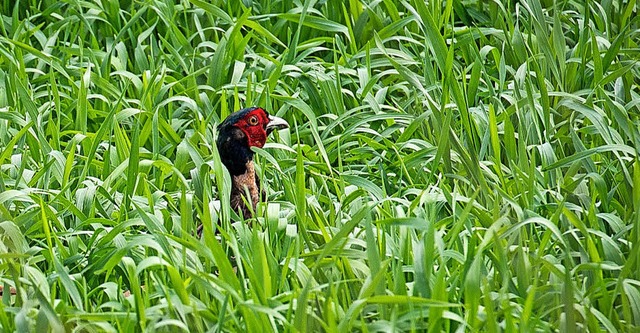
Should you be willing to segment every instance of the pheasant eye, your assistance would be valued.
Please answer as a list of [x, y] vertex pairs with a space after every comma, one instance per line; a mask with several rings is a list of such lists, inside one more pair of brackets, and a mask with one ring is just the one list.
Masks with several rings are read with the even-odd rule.
[[248, 123], [253, 126], [254, 126], [258, 124], [258, 118], [256, 116], [252, 116], [248, 119]]

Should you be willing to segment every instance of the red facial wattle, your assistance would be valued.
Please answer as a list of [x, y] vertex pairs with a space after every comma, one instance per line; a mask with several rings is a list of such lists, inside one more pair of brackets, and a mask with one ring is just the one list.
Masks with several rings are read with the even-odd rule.
[[260, 148], [264, 147], [267, 137], [266, 126], [269, 122], [269, 119], [266, 113], [263, 109], [257, 108], [249, 113], [235, 124], [235, 126], [242, 130], [247, 137], [249, 147], [254, 146]]

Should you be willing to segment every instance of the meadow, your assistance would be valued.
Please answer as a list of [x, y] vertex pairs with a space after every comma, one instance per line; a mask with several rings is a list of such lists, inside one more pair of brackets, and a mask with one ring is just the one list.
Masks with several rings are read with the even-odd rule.
[[[0, 331], [7, 332], [550, 332], [640, 332], [640, 19], [637, 1], [499, 0], [293, 0], [14, 0], [0, 4]], [[255, 149], [258, 172], [268, 197], [250, 221], [243, 221], [229, 207], [230, 176], [222, 164], [215, 143], [218, 123], [233, 111], [255, 104], [288, 121], [291, 127], [273, 134], [262, 149]], [[201, 239], [194, 232], [201, 223], [205, 226]]]

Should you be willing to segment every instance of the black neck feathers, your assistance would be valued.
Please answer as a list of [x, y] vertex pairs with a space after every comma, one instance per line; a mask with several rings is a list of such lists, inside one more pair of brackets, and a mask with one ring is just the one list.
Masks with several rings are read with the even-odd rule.
[[231, 176], [237, 176], [246, 173], [246, 164], [253, 159], [254, 152], [248, 147], [246, 135], [239, 129], [233, 126], [222, 126], [220, 130], [217, 141], [217, 146], [221, 160], [228, 170]]

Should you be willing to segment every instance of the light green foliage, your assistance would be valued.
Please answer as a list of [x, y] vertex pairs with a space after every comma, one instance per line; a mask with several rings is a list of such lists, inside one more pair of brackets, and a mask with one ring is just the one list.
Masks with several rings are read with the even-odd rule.
[[[0, 4], [0, 282], [4, 290], [0, 303], [0, 331], [114, 331], [368, 332], [379, 331], [632, 332], [640, 330], [640, 85], [640, 21], [636, 1], [332, 0], [247, 0], [243, 1], [173, 0], [14, 0]], [[257, 104], [288, 120], [292, 127], [274, 134], [264, 149], [256, 149], [257, 166], [269, 201], [258, 206], [255, 220], [245, 224], [229, 208], [230, 180], [215, 149], [216, 124], [234, 110]], [[204, 223], [203, 240], [194, 236], [198, 224]]]

